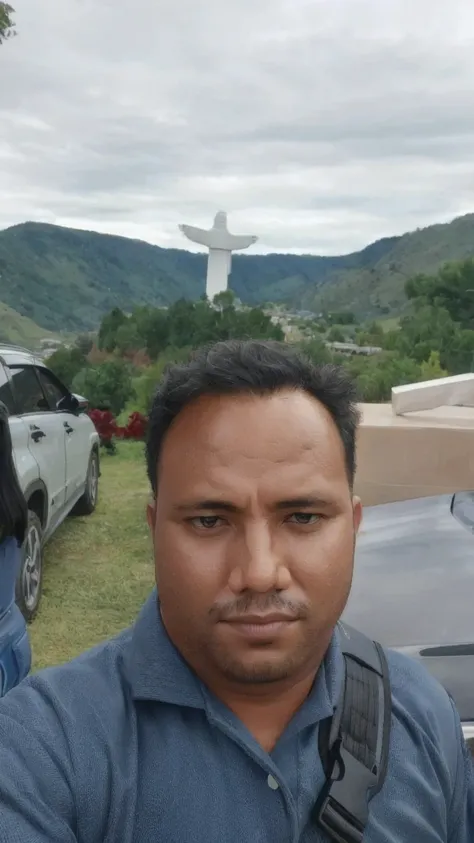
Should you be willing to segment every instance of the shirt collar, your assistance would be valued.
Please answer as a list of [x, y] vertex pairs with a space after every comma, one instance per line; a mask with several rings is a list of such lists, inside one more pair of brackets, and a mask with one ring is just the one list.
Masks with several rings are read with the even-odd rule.
[[306, 701], [290, 723], [286, 732], [286, 736], [290, 736], [310, 725], [319, 723], [333, 715], [340, 697], [344, 673], [344, 664], [340, 641], [340, 633], [338, 627], [336, 627], [327, 651]]
[[133, 699], [157, 701], [198, 708], [204, 708], [204, 703], [200, 680], [181, 656], [169, 637], [162, 620], [158, 600], [157, 592], [155, 588], [143, 607], [133, 627], [125, 654], [125, 666], [127, 677], [131, 686]]
[[[205, 709], [208, 694], [198, 677], [182, 657], [170, 639], [162, 621], [156, 588], [144, 605], [133, 627], [124, 656], [126, 674], [135, 700], [157, 701], [197, 708]], [[338, 629], [336, 629], [311, 691], [304, 705], [295, 717], [295, 726], [298, 730], [311, 723], [318, 722], [332, 715], [339, 697], [343, 674], [343, 662]]]

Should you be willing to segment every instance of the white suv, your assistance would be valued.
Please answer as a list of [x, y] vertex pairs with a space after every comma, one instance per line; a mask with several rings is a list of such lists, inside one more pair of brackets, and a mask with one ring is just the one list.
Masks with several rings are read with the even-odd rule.
[[17, 580], [16, 601], [27, 620], [31, 620], [37, 611], [41, 595], [44, 544], [69, 513], [85, 515], [93, 512], [97, 504], [99, 472], [99, 437], [92, 422], [86, 413], [88, 405], [86, 400], [72, 394], [44, 364], [41, 360], [25, 349], [0, 343], [0, 399], [9, 409], [14, 456], [21, 487], [28, 503], [29, 513], [28, 531], [23, 550], [21, 569]]

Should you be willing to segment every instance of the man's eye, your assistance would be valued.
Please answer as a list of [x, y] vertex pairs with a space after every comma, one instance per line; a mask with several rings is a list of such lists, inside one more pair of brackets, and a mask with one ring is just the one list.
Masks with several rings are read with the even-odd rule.
[[291, 515], [289, 520], [296, 524], [303, 525], [309, 525], [314, 524], [318, 522], [321, 517], [313, 513], [312, 513], [298, 512], [300, 513], [294, 513]]
[[208, 515], [210, 516], [199, 516], [191, 519], [192, 524], [199, 529], [205, 530], [209, 530], [219, 525], [222, 519], [217, 516]]

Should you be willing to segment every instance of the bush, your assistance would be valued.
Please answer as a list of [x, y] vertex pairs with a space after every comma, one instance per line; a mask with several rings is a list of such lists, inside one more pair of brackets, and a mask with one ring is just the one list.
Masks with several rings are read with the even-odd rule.
[[148, 418], [142, 414], [135, 412], [131, 413], [125, 426], [120, 426], [110, 410], [104, 410], [94, 409], [88, 413], [95, 426], [100, 438], [101, 445], [112, 453], [116, 452], [113, 440], [117, 438], [143, 441], [145, 439], [148, 422]]
[[341, 328], [337, 326], [332, 326], [327, 335], [327, 340], [330, 342], [345, 342], [346, 340], [345, 336]]
[[[169, 364], [185, 361], [189, 356], [191, 349], [187, 348], [170, 348], [166, 352], [162, 353], [156, 362], [144, 369], [140, 375], [135, 379], [133, 384], [134, 388], [133, 408], [146, 415], [149, 413], [156, 390], [166, 368]], [[131, 412], [133, 407], [129, 406], [126, 412]]]
[[413, 359], [388, 353], [374, 356], [368, 359], [355, 357], [344, 361], [343, 365], [352, 377], [355, 377], [360, 400], [370, 403], [384, 402], [391, 400], [391, 389], [396, 386], [418, 382], [422, 379], [420, 367]]
[[314, 363], [319, 365], [320, 364], [327, 363], [332, 361], [332, 355], [325, 343], [318, 335], [312, 338], [299, 343], [299, 349]]
[[76, 346], [71, 348], [61, 347], [56, 350], [45, 362], [46, 364], [69, 390], [77, 374], [89, 364], [82, 349]]
[[111, 360], [97, 366], [90, 366], [80, 372], [75, 378], [73, 384], [73, 391], [86, 397], [93, 408], [108, 407], [114, 415], [118, 415], [132, 397], [134, 393], [130, 366], [122, 360]]

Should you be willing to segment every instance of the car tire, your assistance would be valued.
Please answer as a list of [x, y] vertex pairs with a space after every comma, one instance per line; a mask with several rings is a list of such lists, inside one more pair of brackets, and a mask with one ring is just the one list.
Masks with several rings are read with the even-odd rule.
[[95, 449], [91, 454], [86, 479], [86, 484], [85, 491], [72, 510], [72, 514], [82, 516], [92, 514], [96, 508], [98, 500], [99, 473], [99, 455]]
[[43, 538], [41, 521], [36, 513], [29, 511], [26, 535], [21, 550], [21, 563], [16, 582], [16, 603], [27, 622], [31, 622], [37, 613], [41, 598], [43, 571]]

